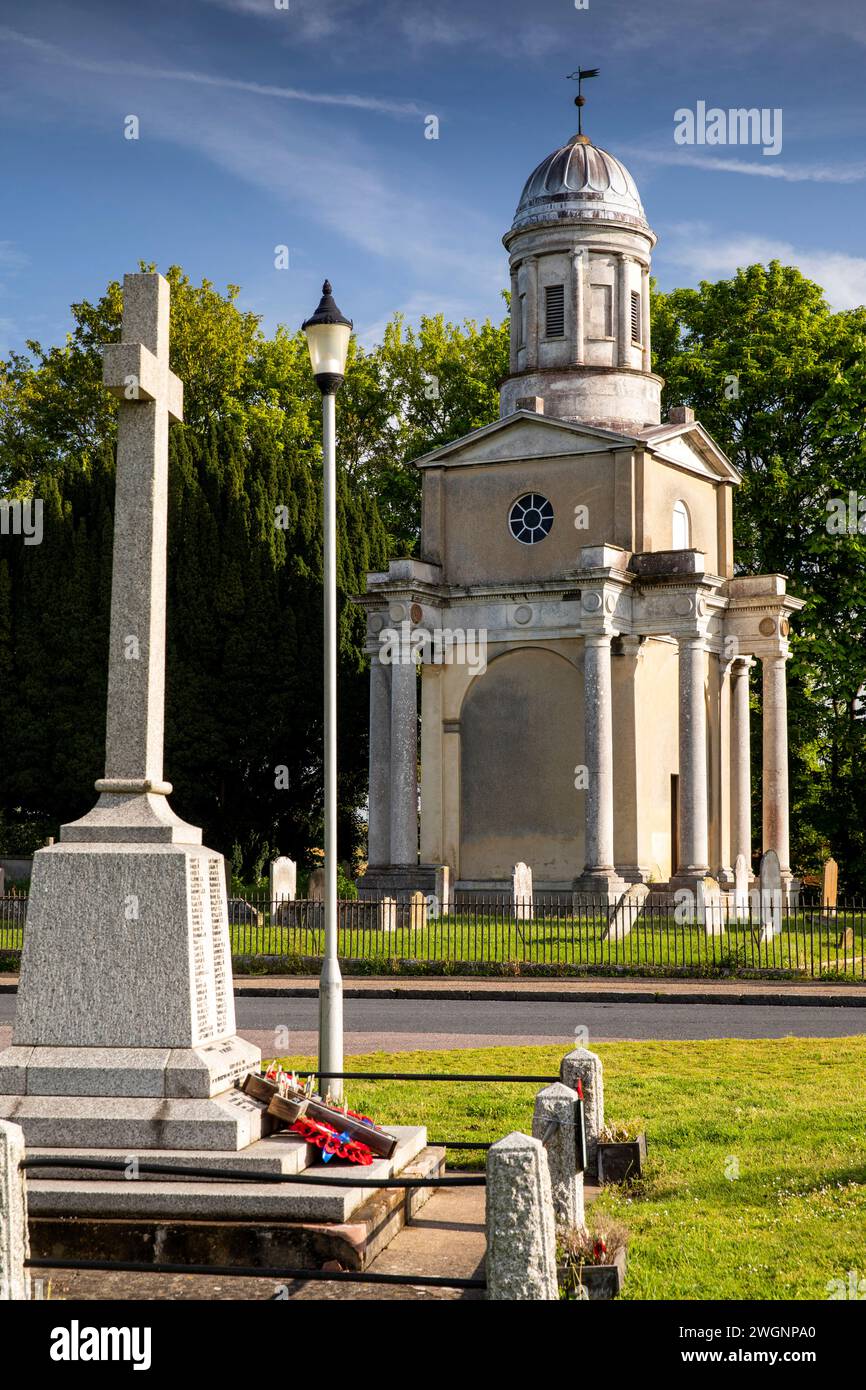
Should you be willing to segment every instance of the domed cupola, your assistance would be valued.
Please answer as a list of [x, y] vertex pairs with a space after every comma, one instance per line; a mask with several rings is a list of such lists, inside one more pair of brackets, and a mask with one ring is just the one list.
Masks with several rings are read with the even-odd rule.
[[556, 223], [565, 220], [614, 221], [650, 232], [634, 180], [623, 164], [607, 151], [593, 145], [585, 135], [578, 134], [543, 160], [527, 179], [512, 225], [513, 231], [546, 223]]
[[632, 433], [660, 422], [661, 379], [651, 372], [649, 289], [651, 254], [655, 241], [632, 176], [615, 156], [579, 133], [546, 157], [529, 176], [504, 243], [511, 256], [511, 338], [510, 371], [500, 391], [502, 417], [526, 407], [557, 418]]

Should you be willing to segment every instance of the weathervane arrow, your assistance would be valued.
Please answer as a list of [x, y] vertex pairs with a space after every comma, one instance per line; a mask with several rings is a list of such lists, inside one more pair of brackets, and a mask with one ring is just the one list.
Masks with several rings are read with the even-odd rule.
[[585, 69], [579, 68], [567, 76], [569, 80], [577, 80], [578, 84], [578, 94], [575, 100], [575, 104], [578, 108], [579, 114], [579, 125], [578, 134], [582, 136], [582, 107], [585, 105], [586, 99], [582, 94], [582, 80], [593, 78], [599, 75], [599, 68], [593, 68]]

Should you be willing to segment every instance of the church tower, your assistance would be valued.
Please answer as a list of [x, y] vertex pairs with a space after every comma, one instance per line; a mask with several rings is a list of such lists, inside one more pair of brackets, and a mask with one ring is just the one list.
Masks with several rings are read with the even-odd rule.
[[501, 414], [505, 417], [524, 404], [560, 419], [583, 422], [615, 430], [638, 430], [660, 424], [661, 379], [651, 373], [649, 282], [651, 254], [656, 238], [647, 221], [635, 183], [623, 163], [580, 133], [545, 158], [528, 178], [504, 244], [510, 255], [512, 309], [509, 375], [501, 386]]
[[[513, 865], [529, 864], [537, 891], [615, 901], [627, 890], [697, 888], [711, 875], [726, 890], [752, 865], [749, 684], [759, 662], [763, 680], [763, 848], [777, 851], [784, 885], [789, 886], [786, 672], [790, 615], [802, 606], [779, 575], [734, 576], [732, 502], [741, 475], [689, 409], [679, 406], [661, 420], [661, 380], [651, 369], [649, 274], [655, 238], [629, 170], [579, 131], [530, 173], [505, 240], [512, 275], [510, 365], [501, 387], [500, 418], [415, 460], [422, 477], [422, 531], [416, 557], [392, 561], [386, 573], [371, 574], [360, 604], [367, 610], [370, 669], [369, 863], [361, 893], [399, 897], [418, 889], [437, 899], [510, 891]], [[420, 839], [418, 716], [420, 695]]]

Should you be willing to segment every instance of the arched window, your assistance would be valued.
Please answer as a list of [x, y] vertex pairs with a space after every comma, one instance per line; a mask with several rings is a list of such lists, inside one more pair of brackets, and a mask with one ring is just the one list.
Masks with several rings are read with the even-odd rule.
[[687, 549], [691, 548], [691, 530], [689, 513], [685, 503], [681, 500], [677, 500], [674, 505], [672, 515], [672, 550]]

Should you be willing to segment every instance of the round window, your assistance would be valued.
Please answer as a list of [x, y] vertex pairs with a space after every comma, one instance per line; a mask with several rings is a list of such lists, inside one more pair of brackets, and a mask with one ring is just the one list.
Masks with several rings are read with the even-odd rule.
[[514, 538], [524, 544], [534, 544], [544, 539], [550, 532], [553, 524], [554, 514], [550, 501], [540, 494], [526, 494], [513, 503], [509, 513], [509, 528]]

